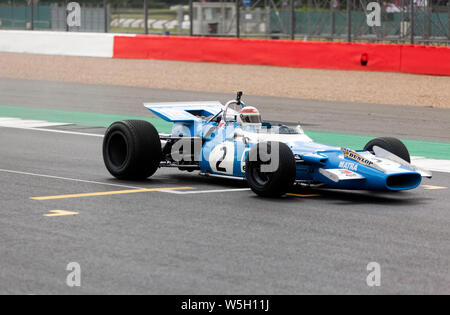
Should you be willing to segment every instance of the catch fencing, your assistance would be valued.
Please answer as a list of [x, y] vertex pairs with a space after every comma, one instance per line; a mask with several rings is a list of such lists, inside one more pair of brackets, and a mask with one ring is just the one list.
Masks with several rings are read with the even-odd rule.
[[[450, 45], [450, 0], [389, 0], [385, 1], [355, 0], [251, 0], [171, 1], [174, 5], [170, 6], [162, 1], [77, 0], [81, 9], [79, 26], [71, 26], [66, 23], [71, 12], [67, 8], [70, 1], [40, 0], [0, 0], [0, 29], [39, 30], [71, 31], [76, 32], [99, 32], [196, 36], [283, 39], [318, 41], [393, 43], [404, 43], [442, 45]], [[376, 25], [369, 25], [367, 16], [373, 13], [374, 2], [380, 9], [380, 23]]]

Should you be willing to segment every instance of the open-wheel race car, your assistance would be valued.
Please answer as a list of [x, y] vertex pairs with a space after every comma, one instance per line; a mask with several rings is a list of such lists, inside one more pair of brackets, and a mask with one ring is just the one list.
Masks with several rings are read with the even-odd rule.
[[224, 105], [218, 101], [206, 102], [180, 102], [145, 104], [145, 107], [164, 120], [173, 123], [172, 134], [160, 134], [152, 124], [146, 121], [119, 121], [109, 127], [104, 138], [103, 149], [104, 162], [109, 172], [118, 179], [136, 180], [149, 178], [161, 167], [177, 168], [182, 171], [199, 171], [200, 175], [245, 179], [252, 190], [258, 195], [268, 197], [278, 197], [288, 192], [292, 185], [296, 184], [308, 187], [319, 187], [339, 189], [386, 191], [397, 191], [414, 189], [420, 185], [423, 177], [431, 177], [431, 173], [412, 165], [409, 152], [403, 143], [398, 139], [385, 137], [372, 140], [361, 150], [355, 150], [316, 143], [304, 133], [299, 125], [292, 126], [278, 123], [263, 122], [259, 111], [254, 107], [245, 105], [241, 100], [242, 92], [239, 92], [237, 98]]

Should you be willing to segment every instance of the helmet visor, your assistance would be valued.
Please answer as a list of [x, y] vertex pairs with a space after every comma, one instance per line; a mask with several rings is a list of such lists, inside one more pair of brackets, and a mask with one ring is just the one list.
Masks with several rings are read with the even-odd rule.
[[260, 123], [262, 122], [261, 117], [261, 115], [257, 114], [243, 114], [242, 113], [241, 118], [244, 123]]

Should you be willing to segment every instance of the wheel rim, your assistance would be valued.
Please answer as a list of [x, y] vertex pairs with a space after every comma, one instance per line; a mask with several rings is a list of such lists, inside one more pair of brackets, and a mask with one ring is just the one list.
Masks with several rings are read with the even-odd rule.
[[115, 167], [120, 168], [124, 165], [127, 159], [128, 153], [128, 148], [126, 139], [124, 135], [120, 132], [116, 132], [111, 135], [108, 144], [108, 155], [111, 162]]
[[270, 180], [269, 173], [263, 172], [261, 170], [261, 164], [253, 164], [251, 168], [251, 173], [254, 180], [258, 185], [262, 186], [266, 185], [269, 181]]

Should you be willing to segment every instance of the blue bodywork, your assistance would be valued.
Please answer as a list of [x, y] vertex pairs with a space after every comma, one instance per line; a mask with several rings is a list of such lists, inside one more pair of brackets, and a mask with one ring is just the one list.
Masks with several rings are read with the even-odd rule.
[[[281, 141], [290, 147], [296, 159], [296, 179], [297, 183], [318, 184], [328, 188], [342, 189], [383, 190], [389, 190], [393, 191], [414, 189], [420, 185], [423, 175], [411, 165], [377, 156], [367, 151], [358, 151], [316, 143], [312, 140], [299, 129], [295, 130], [287, 128], [272, 132], [276, 127], [269, 123], [263, 123], [263, 132], [257, 127], [246, 128], [232, 119], [228, 122], [224, 123], [220, 115], [225, 107], [219, 102], [184, 102], [182, 103], [170, 103], [144, 104], [147, 108], [160, 118], [173, 123], [172, 133], [169, 137], [198, 139], [201, 144], [201, 149], [197, 153], [196, 159], [201, 173], [206, 174], [245, 178], [245, 162], [251, 148], [260, 141]], [[227, 116], [233, 118], [237, 113], [233, 111], [229, 111]]]

